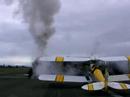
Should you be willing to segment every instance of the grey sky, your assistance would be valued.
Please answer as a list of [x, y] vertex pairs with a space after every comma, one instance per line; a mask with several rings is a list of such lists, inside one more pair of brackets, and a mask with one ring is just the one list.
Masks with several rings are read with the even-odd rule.
[[[59, 14], [55, 16], [55, 20], [56, 32], [51, 38], [48, 43], [48, 45], [46, 51], [46, 55], [72, 55], [89, 56], [93, 55], [106, 56], [129, 55], [130, 55], [130, 9], [130, 1], [128, 0], [74, 0], [61, 0], [61, 8]], [[35, 55], [36, 47], [35, 43], [31, 35], [27, 29], [27, 25], [24, 24], [26, 23], [22, 23], [20, 17], [11, 17], [13, 16], [13, 12], [16, 7], [16, 3], [10, 6], [6, 6], [3, 4], [1, 4], [0, 9], [0, 44], [1, 42], [0, 49], [0, 56], [8, 56], [12, 55], [19, 56], [33, 56]]]

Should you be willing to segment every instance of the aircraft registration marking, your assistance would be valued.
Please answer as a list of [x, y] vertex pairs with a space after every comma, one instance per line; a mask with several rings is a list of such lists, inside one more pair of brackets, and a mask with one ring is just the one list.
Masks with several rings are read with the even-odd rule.
[[88, 90], [94, 90], [93, 84], [88, 84]]
[[123, 89], [128, 89], [127, 85], [123, 83], [120, 83], [120, 85], [122, 88]]
[[56, 76], [55, 81], [58, 82], [64, 82], [64, 75], [60, 74], [59, 74], [57, 75]]

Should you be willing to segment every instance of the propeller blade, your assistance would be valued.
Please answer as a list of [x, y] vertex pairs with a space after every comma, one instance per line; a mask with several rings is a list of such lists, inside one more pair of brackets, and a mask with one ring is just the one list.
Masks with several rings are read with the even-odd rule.
[[125, 83], [112, 82], [108, 82], [108, 86], [111, 88], [118, 90], [126, 90], [130, 89], [130, 85]]
[[88, 84], [82, 86], [81, 88], [88, 91], [95, 91], [102, 90], [105, 86], [104, 82], [97, 82]]

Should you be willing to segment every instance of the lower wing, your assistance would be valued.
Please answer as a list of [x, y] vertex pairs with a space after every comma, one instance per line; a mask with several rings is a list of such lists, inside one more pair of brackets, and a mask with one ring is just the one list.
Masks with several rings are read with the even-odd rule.
[[53, 75], [49, 75], [43, 74], [39, 76], [38, 79], [44, 81], [49, 81], [62, 83], [66, 82], [70, 82], [81, 83], [89, 82], [91, 79], [92, 78], [88, 79], [84, 76], [77, 76], [65, 75], [65, 76], [61, 74]]
[[119, 81], [117, 82], [124, 81], [130, 81], [130, 74], [124, 74], [122, 75], [111, 75], [108, 77], [108, 81]]

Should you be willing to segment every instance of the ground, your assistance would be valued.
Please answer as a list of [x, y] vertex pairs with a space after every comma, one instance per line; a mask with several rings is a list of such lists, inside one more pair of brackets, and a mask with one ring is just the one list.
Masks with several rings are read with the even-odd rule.
[[[59, 85], [52, 83], [51, 83], [40, 81], [36, 79], [31, 79], [26, 76], [22, 75], [29, 71], [29, 68], [0, 68], [0, 97], [114, 97], [111, 95], [107, 93], [104, 93], [103, 91], [95, 93], [96, 94], [88, 93], [88, 92], [81, 89], [80, 86], [80, 85], [75, 84], [71, 84], [71, 83], [67, 85]], [[129, 97], [129, 95], [125, 95], [125, 97]], [[119, 96], [113, 96], [115, 97], [121, 97]]]

